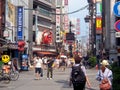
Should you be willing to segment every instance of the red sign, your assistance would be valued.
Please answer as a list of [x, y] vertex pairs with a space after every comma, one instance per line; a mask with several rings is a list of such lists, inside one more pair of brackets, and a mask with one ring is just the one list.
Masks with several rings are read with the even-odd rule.
[[120, 20], [119, 20], [115, 22], [114, 26], [116, 31], [120, 32]]
[[19, 41], [18, 42], [18, 50], [20, 51], [24, 51], [25, 41], [21, 40]]
[[53, 37], [53, 35], [51, 31], [49, 31], [45, 30], [42, 35], [42, 43], [44, 44], [48, 44], [52, 43]]

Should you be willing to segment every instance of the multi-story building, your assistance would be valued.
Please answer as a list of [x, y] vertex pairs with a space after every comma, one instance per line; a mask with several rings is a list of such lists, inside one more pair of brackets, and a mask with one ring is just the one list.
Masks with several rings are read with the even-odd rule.
[[[90, 9], [90, 15], [91, 33], [92, 36], [91, 37], [92, 48], [93, 46], [92, 50], [96, 52], [95, 53], [94, 55], [99, 54], [104, 58], [106, 58], [110, 60], [112, 59], [116, 60], [117, 58], [117, 54], [118, 54], [120, 53], [116, 51], [118, 50], [115, 48], [120, 46], [118, 43], [118, 45], [116, 44], [120, 41], [116, 38], [116, 29], [115, 31], [114, 25], [116, 20], [120, 20], [118, 19], [120, 18], [114, 15], [114, 11], [113, 8], [116, 1], [116, 0], [108, 0], [110, 1], [102, 0], [88, 0], [89, 5]], [[97, 13], [94, 13], [94, 9], [95, 11]], [[94, 18], [92, 17], [95, 16]], [[120, 37], [120, 36], [117, 36], [118, 37]], [[115, 41], [118, 40], [117, 42]], [[94, 46], [95, 44], [95, 48]], [[118, 1], [120, 0], [117, 0]], [[94, 49], [96, 50], [93, 50]]]
[[[5, 49], [6, 50], [2, 53], [5, 54], [9, 55], [11, 60], [13, 60], [13, 58], [17, 58], [18, 61], [21, 66], [22, 62], [22, 55], [32, 55], [29, 52], [29, 50], [33, 51], [30, 48], [31, 45], [30, 44], [28, 41], [32, 40], [32, 38], [30, 38], [31, 33], [32, 29], [32, 24], [31, 26], [32, 19], [28, 17], [32, 17], [29, 15], [32, 15], [32, 11], [28, 10], [25, 10], [25, 8], [32, 8], [33, 5], [31, 5], [32, 0], [17, 0], [19, 1], [13, 0], [2, 0], [0, 1], [1, 3], [0, 5], [1, 9], [0, 7], [1, 11], [0, 9], [1, 14], [0, 16], [2, 16], [0, 22], [1, 20], [0, 25], [0, 40], [4, 41], [7, 43], [2, 46], [7, 48]], [[20, 51], [19, 50], [18, 43], [23, 43], [23, 41], [25, 45], [22, 49], [24, 50]]]
[[3, 34], [5, 26], [5, 0], [0, 0], [0, 56], [3, 50], [3, 47], [2, 47], [6, 42], [6, 41], [3, 36]]
[[55, 42], [55, 32], [56, 28], [55, 28], [56, 26], [55, 19], [56, 21], [55, 16], [55, 11], [56, 9], [55, 4], [55, 0], [33, 0], [33, 53], [39, 55], [55, 55], [56, 51]]

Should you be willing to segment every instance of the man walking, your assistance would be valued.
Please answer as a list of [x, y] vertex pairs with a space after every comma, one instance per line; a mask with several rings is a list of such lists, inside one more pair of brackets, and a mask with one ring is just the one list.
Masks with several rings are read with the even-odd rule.
[[51, 56], [47, 61], [47, 79], [52, 79], [53, 77], [53, 67], [52, 66], [54, 62], [54, 60]]

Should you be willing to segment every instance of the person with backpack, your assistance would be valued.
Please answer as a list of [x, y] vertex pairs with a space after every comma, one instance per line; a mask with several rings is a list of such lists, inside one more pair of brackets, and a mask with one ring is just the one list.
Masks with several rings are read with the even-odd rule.
[[87, 82], [87, 84], [90, 89], [91, 86], [87, 76], [85, 67], [82, 65], [80, 63], [82, 59], [79, 55], [76, 54], [74, 57], [75, 63], [72, 67], [72, 70], [70, 76], [70, 82], [72, 82], [73, 86], [73, 90], [85, 90], [85, 86]]

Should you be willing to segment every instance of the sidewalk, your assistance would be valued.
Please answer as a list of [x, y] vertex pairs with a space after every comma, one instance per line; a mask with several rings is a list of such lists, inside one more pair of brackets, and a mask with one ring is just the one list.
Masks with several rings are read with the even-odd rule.
[[[44, 71], [44, 75], [42, 79], [43, 80], [34, 80], [34, 70], [27, 71], [23, 71], [20, 73], [20, 77], [19, 80], [15, 81], [11, 81], [11, 83], [7, 85], [0, 85], [0, 90], [73, 90], [73, 89], [71, 86], [70, 88], [68, 83], [69, 77], [70, 69], [66, 69], [66, 71], [64, 72], [58, 70], [54, 70], [54, 73], [53, 80], [46, 80], [46, 70]], [[87, 70], [88, 76], [89, 78], [93, 89], [87, 89], [87, 88], [84, 90], [99, 90], [98, 87], [98, 83], [95, 79], [96, 71], [95, 69], [89, 69], [91, 70]]]

